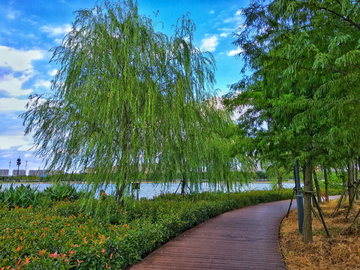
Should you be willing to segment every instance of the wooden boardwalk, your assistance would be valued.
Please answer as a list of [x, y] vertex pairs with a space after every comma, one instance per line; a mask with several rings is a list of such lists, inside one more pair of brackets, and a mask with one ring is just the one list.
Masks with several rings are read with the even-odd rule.
[[[209, 220], [181, 234], [155, 251], [131, 268], [132, 270], [149, 269], [176, 269], [180, 270], [191, 269], [215, 269], [223, 270], [227, 269], [231, 270], [238, 269], [270, 269], [275, 270], [286, 269], [285, 265], [282, 259], [278, 238], [280, 222], [286, 214], [289, 205], [289, 201], [280, 201], [247, 207], [225, 213]], [[295, 199], [292, 208], [297, 205]]]

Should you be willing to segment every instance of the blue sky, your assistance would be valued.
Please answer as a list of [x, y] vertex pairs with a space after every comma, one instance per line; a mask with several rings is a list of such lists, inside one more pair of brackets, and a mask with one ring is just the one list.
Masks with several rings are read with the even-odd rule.
[[[19, 156], [22, 160], [21, 169], [25, 169], [26, 160], [28, 170], [42, 168], [41, 159], [35, 157], [32, 150], [32, 136], [24, 136], [24, 128], [18, 115], [25, 111], [25, 107], [29, 94], [49, 92], [51, 79], [55, 74], [58, 66], [49, 62], [51, 57], [50, 48], [60, 45], [63, 37], [69, 31], [74, 20], [74, 11], [85, 8], [92, 8], [96, 1], [74, 0], [37, 0], [31, 1], [15, 0], [0, 2], [0, 9], [3, 15], [0, 23], [0, 169], [8, 169], [11, 160], [11, 171], [15, 168], [16, 160]], [[219, 95], [227, 93], [228, 89], [227, 85], [237, 82], [240, 78], [240, 71], [242, 67], [242, 61], [236, 56], [241, 50], [230, 43], [234, 41], [233, 34], [242, 22], [239, 9], [247, 5], [249, 1], [216, 1], [194, 0], [163, 1], [159, 0], [138, 0], [139, 8], [139, 13], [155, 18], [153, 12], [159, 11], [157, 21], [164, 22], [164, 29], [158, 29], [167, 34], [172, 35], [172, 25], [184, 14], [190, 11], [190, 18], [196, 23], [195, 45], [206, 51], [210, 51], [214, 56], [217, 62], [216, 87], [220, 89]]]

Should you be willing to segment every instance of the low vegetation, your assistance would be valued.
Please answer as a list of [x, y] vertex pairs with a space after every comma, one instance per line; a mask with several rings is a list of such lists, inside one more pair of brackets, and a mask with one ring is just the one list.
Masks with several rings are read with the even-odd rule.
[[[42, 195], [38, 195], [40, 203], [28, 205], [19, 200], [15, 203], [4, 200], [0, 203], [0, 256], [2, 260], [0, 264], [0, 269], [107, 269], [122, 269], [139, 261], [149, 253], [180, 233], [210, 218], [234, 209], [265, 202], [287, 199], [291, 197], [291, 190], [285, 190], [280, 194], [276, 191], [252, 191], [241, 193], [206, 193], [187, 195], [183, 196], [170, 194], [160, 196], [151, 200], [143, 199], [137, 201], [130, 199], [126, 200], [124, 208], [120, 207], [113, 197], [102, 194], [99, 199], [88, 200], [87, 208], [82, 204], [81, 200], [75, 199], [74, 193], [70, 199], [52, 195], [59, 192], [47, 190]], [[14, 194], [15, 190], [2, 192], [1, 194]], [[69, 192], [69, 188], [64, 187], [62, 193]]]

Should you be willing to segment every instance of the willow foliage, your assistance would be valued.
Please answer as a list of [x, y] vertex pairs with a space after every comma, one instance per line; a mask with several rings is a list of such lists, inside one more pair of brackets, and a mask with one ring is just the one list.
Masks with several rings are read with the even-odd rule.
[[48, 169], [59, 169], [63, 171], [83, 171], [87, 169], [94, 173], [86, 175], [88, 183], [93, 183], [95, 188], [101, 183], [116, 183], [119, 199], [123, 194], [125, 188], [133, 181], [141, 181], [146, 175], [156, 182], [168, 182], [178, 178], [197, 184], [202, 178], [223, 180], [224, 172], [222, 168], [212, 170], [206, 169], [214, 163], [213, 156], [217, 157], [219, 163], [233, 163], [226, 154], [218, 155], [217, 142], [222, 130], [226, 130], [231, 122], [226, 114], [212, 105], [211, 98], [213, 92], [215, 61], [210, 53], [200, 51], [193, 43], [194, 23], [186, 16], [179, 20], [171, 37], [155, 30], [156, 25], [150, 18], [138, 14], [138, 6], [130, 1], [119, 3], [106, 2], [93, 8], [77, 11], [75, 21], [70, 32], [64, 37], [62, 45], [51, 49], [53, 55], [51, 61], [58, 63], [61, 67], [52, 83], [52, 95], [32, 96], [27, 112], [22, 115], [26, 129], [26, 135], [34, 131], [35, 143], [38, 147], [37, 154], [45, 158]]

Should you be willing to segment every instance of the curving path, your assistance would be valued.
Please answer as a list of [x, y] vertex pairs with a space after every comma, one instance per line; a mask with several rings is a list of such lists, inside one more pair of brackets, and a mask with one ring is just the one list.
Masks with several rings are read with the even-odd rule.
[[[225, 213], [209, 220], [181, 234], [155, 251], [131, 268], [132, 270], [149, 269], [176, 269], [180, 270], [187, 269], [232, 269], [270, 269], [275, 270], [286, 269], [279, 246], [279, 228], [281, 221], [286, 214], [289, 206], [289, 200], [268, 203], [247, 207]], [[296, 200], [294, 200], [292, 209], [296, 208]]]

